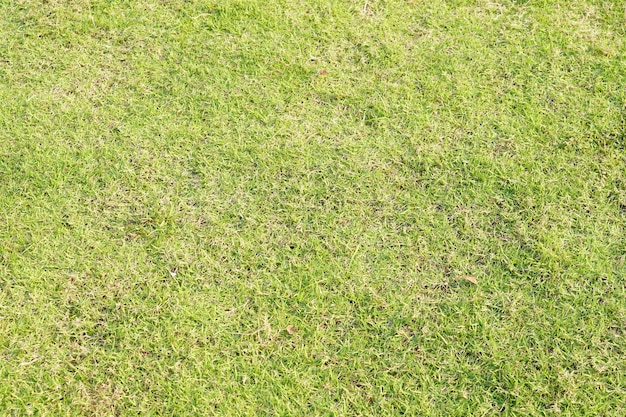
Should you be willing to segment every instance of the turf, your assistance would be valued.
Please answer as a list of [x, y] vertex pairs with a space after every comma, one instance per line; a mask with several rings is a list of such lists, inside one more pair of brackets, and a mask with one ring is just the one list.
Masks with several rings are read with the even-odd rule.
[[72, 416], [183, 415], [367, 415], [456, 416], [503, 415], [626, 416], [626, 3], [622, 0], [424, 0], [60, 1], [2, 0], [0, 6], [0, 410], [2, 415]]

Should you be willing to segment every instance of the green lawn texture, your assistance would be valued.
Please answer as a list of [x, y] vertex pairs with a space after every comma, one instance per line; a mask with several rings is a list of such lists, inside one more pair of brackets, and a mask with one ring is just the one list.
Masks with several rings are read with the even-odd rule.
[[211, 415], [342, 416], [626, 416], [626, 1], [622, 0], [379, 0], [62, 1], [0, 0], [0, 414], [10, 416], [207, 416]]

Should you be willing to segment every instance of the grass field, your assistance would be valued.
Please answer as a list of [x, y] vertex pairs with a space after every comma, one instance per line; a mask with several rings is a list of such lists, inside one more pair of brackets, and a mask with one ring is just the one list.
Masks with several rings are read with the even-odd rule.
[[0, 414], [10, 416], [192, 416], [196, 415], [453, 416], [626, 416], [626, 1], [622, 0], [388, 0], [18, 1], [0, 0]]

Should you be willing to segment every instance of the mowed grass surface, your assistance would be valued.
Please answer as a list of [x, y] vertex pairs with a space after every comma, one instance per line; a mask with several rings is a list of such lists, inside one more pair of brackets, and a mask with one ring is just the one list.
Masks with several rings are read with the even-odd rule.
[[381, 1], [20, 1], [0, 1], [0, 408], [2, 415], [371, 415], [465, 416], [470, 415], [626, 415], [626, 5], [623, 0]]

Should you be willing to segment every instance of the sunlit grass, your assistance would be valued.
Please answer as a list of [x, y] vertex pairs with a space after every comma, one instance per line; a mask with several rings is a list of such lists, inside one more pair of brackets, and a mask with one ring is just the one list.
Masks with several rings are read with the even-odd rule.
[[622, 1], [247, 1], [51, 1], [0, 2], [0, 410], [7, 415], [422, 415], [625, 415], [626, 241], [626, 4]]

